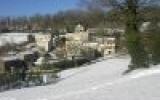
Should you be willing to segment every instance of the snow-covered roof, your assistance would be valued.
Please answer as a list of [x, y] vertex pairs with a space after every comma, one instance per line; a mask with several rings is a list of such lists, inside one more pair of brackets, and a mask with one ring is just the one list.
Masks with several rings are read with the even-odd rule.
[[10, 51], [6, 54], [11, 55], [16, 55], [18, 53], [15, 51]]
[[2, 46], [8, 43], [11, 44], [15, 43], [16, 44], [20, 44], [24, 42], [27, 42], [28, 40], [28, 35], [31, 34], [38, 34], [36, 33], [1, 33], [0, 38], [0, 46]]
[[26, 51], [20, 52], [20, 54], [25, 55], [29, 54], [33, 54], [34, 52], [32, 50], [28, 51], [30, 50]]
[[41, 58], [38, 58], [36, 62], [33, 62], [37, 65], [42, 65], [44, 61], [45, 58], [43, 57], [39, 57]]
[[142, 32], [146, 31], [151, 23], [152, 22], [143, 22], [141, 26], [140, 27], [140, 31]]
[[19, 59], [19, 57], [15, 56], [9, 56], [5, 57], [0, 57], [0, 60], [5, 61], [10, 61]]
[[32, 48], [36, 46], [36, 43], [30, 43], [25, 46], [27, 49], [28, 49]]

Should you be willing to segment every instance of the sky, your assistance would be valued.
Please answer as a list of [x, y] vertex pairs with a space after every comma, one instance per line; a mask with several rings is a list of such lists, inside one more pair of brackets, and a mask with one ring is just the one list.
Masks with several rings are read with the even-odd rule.
[[78, 4], [78, 0], [0, 0], [0, 16], [4, 16], [2, 17], [9, 16], [30, 16], [38, 13], [41, 14], [53, 14], [59, 11], [61, 11], [71, 9], [77, 8], [79, 7]]

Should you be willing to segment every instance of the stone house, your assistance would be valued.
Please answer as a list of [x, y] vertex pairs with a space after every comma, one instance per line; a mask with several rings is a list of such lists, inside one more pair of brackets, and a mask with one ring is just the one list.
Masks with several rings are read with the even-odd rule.
[[107, 55], [116, 53], [116, 38], [112, 37], [107, 37], [103, 39], [105, 40], [104, 41], [102, 45], [101, 43], [99, 49], [102, 49], [100, 51], [102, 52], [104, 56]]
[[[105, 57], [107, 55], [116, 53], [117, 49], [120, 48], [121, 42], [121, 36], [122, 38], [124, 34], [124, 30], [122, 29], [114, 28], [116, 29], [108, 28], [99, 29], [101, 28], [89, 28], [87, 31], [89, 35], [88, 34], [89, 40], [89, 41], [98, 43], [99, 44], [98, 49], [98, 51], [102, 53]], [[99, 36], [99, 32], [103, 32], [103, 34], [100, 34]]]
[[[66, 36], [66, 46], [67, 56], [71, 56], [75, 55], [80, 56], [81, 54], [81, 50], [85, 50], [83, 49], [94, 51], [98, 51], [101, 55], [105, 56], [107, 55], [116, 53], [117, 37], [116, 39], [115, 33], [122, 32], [122, 30], [118, 29], [114, 29], [114, 30], [107, 28], [104, 30], [105, 34], [106, 35], [101, 36], [97, 36], [97, 33], [100, 29], [97, 28], [89, 29], [86, 31], [85, 31], [83, 26], [79, 24], [75, 28], [75, 32], [73, 33], [67, 33]], [[74, 51], [76, 52], [73, 52]]]
[[84, 43], [88, 41], [88, 33], [85, 31], [83, 26], [79, 24], [79, 26], [78, 24], [75, 28], [75, 32], [73, 33], [68, 33], [65, 35], [66, 41], [66, 45], [67, 57], [78, 56], [82, 55], [81, 54], [81, 51], [83, 44]]
[[40, 49], [43, 51], [47, 51], [46, 52], [50, 50], [52, 46], [52, 42], [53, 43], [51, 34], [47, 34], [39, 33], [40, 34], [35, 34], [35, 40], [36, 44], [39, 48]]
[[75, 32], [73, 33], [67, 33], [66, 35], [66, 39], [69, 41], [88, 41], [88, 32], [85, 31], [83, 26], [79, 24], [79, 26], [78, 24], [75, 28]]
[[[62, 49], [66, 52], [66, 56], [65, 57], [69, 58], [73, 56], [77, 56], [78, 57], [82, 56], [82, 52], [85, 51], [87, 51], [89, 53], [90, 50], [92, 53], [96, 53], [91, 51], [97, 51], [103, 56], [104, 56], [116, 53], [117, 52], [117, 48], [120, 44], [120, 40], [119, 38], [123, 36], [124, 32], [124, 30], [123, 29], [113, 28], [90, 28], [86, 31], [84, 27], [82, 25], [78, 24], [75, 28], [75, 31], [72, 33], [67, 33], [62, 37], [65, 37], [66, 41], [65, 42], [65, 51], [64, 48]], [[98, 34], [99, 32], [103, 32], [102, 36], [99, 36]], [[88, 54], [90, 55], [92, 55], [93, 54]]]

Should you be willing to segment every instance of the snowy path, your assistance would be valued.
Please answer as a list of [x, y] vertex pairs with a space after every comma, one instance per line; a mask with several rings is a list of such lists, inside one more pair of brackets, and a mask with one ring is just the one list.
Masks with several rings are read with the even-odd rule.
[[45, 86], [15, 90], [2, 93], [0, 93], [0, 100], [145, 100], [143, 99], [152, 100], [160, 100], [160, 90], [158, 91], [158, 87], [160, 88], [160, 84], [158, 84], [160, 75], [160, 68], [155, 68], [148, 70], [143, 71], [143, 70], [134, 72], [129, 75], [123, 76], [122, 73], [127, 67], [129, 60], [130, 59], [124, 58], [114, 58], [116, 59], [111, 59], [107, 60], [83, 67], [75, 69], [67, 70], [62, 72], [61, 75], [63, 78], [63, 80], [54, 85]]

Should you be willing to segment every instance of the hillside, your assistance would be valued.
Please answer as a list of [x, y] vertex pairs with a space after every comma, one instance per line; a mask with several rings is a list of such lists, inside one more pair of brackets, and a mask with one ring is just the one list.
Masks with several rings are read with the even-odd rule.
[[160, 98], [160, 89], [159, 91], [160, 83], [159, 85], [160, 79], [159, 81], [160, 73], [160, 66], [153, 67], [149, 69], [143, 69], [134, 71], [131, 73], [127, 75], [122, 75], [122, 74], [127, 68], [127, 66], [129, 62], [129, 57], [118, 57], [114, 58], [111, 58], [104, 60], [99, 61], [90, 65], [85, 65], [84, 67], [73, 69], [67, 70], [60, 73], [58, 74], [61, 76], [61, 80], [55, 84], [50, 85], [31, 88], [27, 88], [23, 89], [7, 91], [7, 92], [0, 93], [0, 100], [159, 100]]

